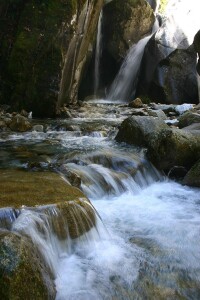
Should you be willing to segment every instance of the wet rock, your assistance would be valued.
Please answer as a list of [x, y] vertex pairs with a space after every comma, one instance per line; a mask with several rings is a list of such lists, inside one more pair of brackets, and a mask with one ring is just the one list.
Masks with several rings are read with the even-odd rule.
[[44, 211], [49, 219], [49, 221], [52, 225], [52, 230], [54, 231], [58, 238], [66, 239], [69, 234], [71, 238], [76, 238], [85, 233], [95, 226], [96, 219], [94, 210], [88, 199], [85, 196], [80, 190], [66, 182], [62, 177], [55, 173], [51, 172], [29, 172], [14, 170], [0, 170], [0, 175], [1, 179], [0, 184], [0, 191], [1, 197], [0, 208], [5, 207], [13, 207], [19, 209], [23, 206], [40, 211]]
[[178, 120], [179, 120], [179, 128], [182, 128], [190, 125], [194, 123], [200, 123], [200, 114], [189, 111], [180, 116]]
[[167, 118], [166, 114], [160, 109], [156, 110], [147, 110], [147, 111], [149, 115], [150, 116], [157, 117], [163, 120], [166, 120]]
[[21, 132], [25, 132], [31, 129], [32, 127], [32, 126], [28, 120], [28, 119], [18, 114], [12, 118], [12, 122], [9, 124], [9, 128], [13, 131]]
[[150, 103], [150, 107], [155, 110], [162, 110], [165, 114], [174, 113], [175, 113], [175, 107], [177, 106], [168, 104], [162, 104]]
[[147, 147], [147, 155], [151, 162], [159, 169], [164, 170], [167, 174], [173, 167], [177, 166], [185, 168], [188, 170], [200, 157], [200, 135], [191, 130], [191, 132], [173, 128], [169, 128], [162, 119], [150, 117], [142, 117], [137, 116], [131, 117], [123, 121], [116, 137], [116, 141], [125, 142], [138, 146], [142, 146]]
[[183, 183], [187, 185], [196, 187], [200, 187], [200, 159], [188, 172], [184, 178]]
[[130, 144], [134, 144], [138, 146], [147, 146], [148, 144], [148, 136], [149, 136], [154, 132], [158, 133], [161, 129], [168, 129], [168, 126], [161, 119], [152, 117], [134, 116], [132, 116], [122, 122], [118, 133], [116, 137], [117, 142], [118, 141], [122, 141], [126, 142]]
[[137, 98], [135, 99], [129, 103], [129, 107], [134, 108], [142, 108], [143, 107], [143, 103], [141, 99], [139, 98]]
[[55, 299], [56, 292], [52, 276], [48, 268], [44, 263], [39, 252], [32, 242], [27, 237], [23, 237], [16, 233], [4, 231], [0, 231], [0, 258], [1, 256], [0, 265], [0, 299], [25, 299], [29, 300], [34, 299]]
[[39, 125], [34, 125], [32, 129], [32, 131], [40, 132], [44, 132], [44, 126], [42, 125], [37, 124]]
[[172, 129], [168, 128], [167, 130], [163, 129], [153, 133], [148, 140], [148, 146], [147, 155], [150, 160], [156, 167], [165, 171], [168, 173], [169, 170], [175, 166], [179, 166], [188, 169], [200, 158], [200, 136], [198, 137], [189, 132], [177, 129]]
[[193, 123], [190, 125], [182, 128], [182, 130], [191, 131], [199, 131], [200, 133], [200, 123]]
[[187, 169], [184, 167], [179, 166], [175, 166], [169, 171], [168, 176], [171, 179], [182, 180], [185, 176], [187, 172]]

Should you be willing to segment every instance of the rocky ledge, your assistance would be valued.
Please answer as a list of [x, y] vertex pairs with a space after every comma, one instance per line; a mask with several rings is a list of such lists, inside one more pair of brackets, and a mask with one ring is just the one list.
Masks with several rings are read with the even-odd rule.
[[[143, 108], [136, 108], [133, 115], [123, 121], [119, 129], [116, 139], [119, 142], [124, 142], [141, 147], [145, 147], [147, 152], [147, 156], [150, 160], [158, 169], [163, 171], [168, 175], [176, 178], [183, 179], [183, 183], [192, 186], [200, 186], [198, 176], [199, 178], [200, 140], [200, 105], [166, 105], [152, 104], [148, 107], [143, 104]], [[133, 107], [133, 102], [130, 107]]]
[[[46, 248], [52, 239], [56, 239], [61, 245], [65, 245], [65, 251], [71, 245], [72, 241], [85, 233], [95, 226], [95, 212], [90, 202], [79, 189], [73, 187], [57, 174], [52, 172], [29, 172], [11, 169], [13, 170], [0, 170], [0, 254], [1, 258], [0, 265], [0, 299], [55, 299], [56, 290], [55, 292], [54, 280], [56, 275], [56, 271], [48, 259], [50, 253], [46, 254], [49, 250]], [[42, 241], [44, 241], [45, 247], [42, 249]], [[31, 291], [31, 295], [29, 297], [29, 291]]]

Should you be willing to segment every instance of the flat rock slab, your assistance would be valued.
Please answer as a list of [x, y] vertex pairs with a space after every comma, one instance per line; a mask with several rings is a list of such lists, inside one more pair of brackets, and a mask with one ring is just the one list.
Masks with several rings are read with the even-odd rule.
[[65, 182], [63, 178], [59, 174], [51, 172], [31, 172], [16, 170], [0, 170], [0, 208], [5, 207], [19, 207], [23, 205], [30, 207], [31, 206], [54, 204], [66, 201], [74, 200], [78, 200], [81, 198], [85, 198], [85, 195], [78, 189]]

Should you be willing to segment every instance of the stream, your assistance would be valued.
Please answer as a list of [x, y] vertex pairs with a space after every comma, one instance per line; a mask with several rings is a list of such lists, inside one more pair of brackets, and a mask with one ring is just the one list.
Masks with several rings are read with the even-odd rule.
[[[163, 299], [200, 299], [200, 196], [199, 189], [191, 188], [169, 180], [155, 169], [146, 159], [144, 150], [115, 142], [114, 138], [121, 122], [132, 113], [131, 109], [125, 104], [100, 100], [85, 103], [73, 114], [71, 119], [47, 120], [31, 120], [36, 123], [44, 126], [44, 132], [32, 132], [22, 133], [0, 132], [0, 168], [17, 168], [35, 171], [52, 170], [61, 173], [64, 177], [69, 170], [81, 179], [81, 188], [91, 201], [97, 212], [97, 223], [96, 227], [79, 239], [69, 241], [70, 247], [63, 247], [58, 240], [56, 245], [45, 245], [47, 253], [51, 246], [52, 252], [47, 259], [51, 260], [56, 276], [55, 282], [57, 291], [56, 300], [94, 300]], [[20, 226], [18, 220], [14, 227]], [[33, 241], [37, 241], [36, 235]]]

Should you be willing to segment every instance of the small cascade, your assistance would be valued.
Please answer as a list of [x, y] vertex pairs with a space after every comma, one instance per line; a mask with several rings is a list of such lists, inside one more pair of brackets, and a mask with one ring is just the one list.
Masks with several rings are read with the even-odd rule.
[[17, 218], [19, 214], [19, 211], [15, 209], [11, 208], [1, 208], [0, 211], [0, 228], [6, 229], [9, 230], [11, 229], [12, 224]]
[[[69, 201], [56, 205], [41, 206], [34, 208], [30, 208], [22, 207], [21, 209], [15, 210], [11, 208], [0, 209], [0, 229], [16, 232], [31, 239], [38, 249], [43, 258], [49, 267], [52, 273], [56, 277], [59, 259], [64, 256], [69, 256], [73, 251], [72, 249], [75, 242], [80, 239], [84, 243], [90, 240], [90, 243], [94, 238], [98, 238], [98, 232], [96, 229], [96, 214], [94, 209], [88, 200], [81, 199], [80, 201]], [[88, 232], [92, 229], [92, 233]]]
[[115, 151], [110, 152], [103, 151], [90, 155], [83, 156], [78, 159], [70, 161], [62, 166], [61, 172], [67, 176], [70, 171], [70, 178], [73, 173], [82, 181], [80, 187], [87, 196], [91, 199], [99, 199], [103, 197], [111, 198], [114, 196], [119, 196], [124, 193], [128, 192], [136, 193], [145, 187], [146, 187], [156, 181], [162, 180], [163, 178], [149, 162], [139, 155], [128, 154]]
[[94, 79], [94, 95], [97, 96], [98, 88], [99, 88], [100, 78], [100, 62], [102, 51], [102, 26], [103, 12], [101, 11], [99, 18], [98, 24], [97, 37], [96, 44], [95, 61]]
[[136, 44], [133, 45], [130, 49], [126, 57], [123, 62], [119, 71], [115, 79], [110, 88], [110, 90], [107, 98], [109, 99], [116, 100], [120, 100], [128, 102], [129, 98], [134, 98], [136, 90], [137, 80], [141, 62], [146, 44], [147, 44], [153, 34], [158, 28], [158, 22], [157, 19], [152, 30], [152, 33], [148, 36], [142, 39]]

